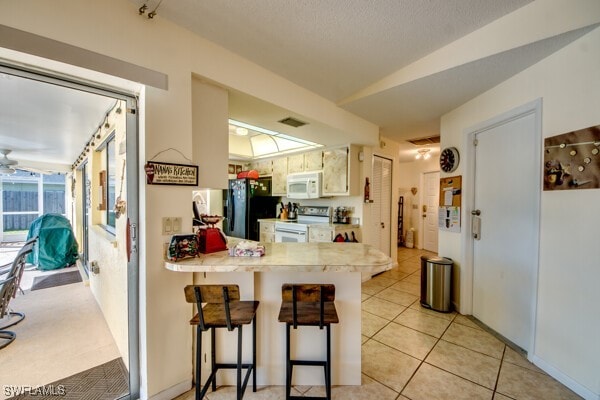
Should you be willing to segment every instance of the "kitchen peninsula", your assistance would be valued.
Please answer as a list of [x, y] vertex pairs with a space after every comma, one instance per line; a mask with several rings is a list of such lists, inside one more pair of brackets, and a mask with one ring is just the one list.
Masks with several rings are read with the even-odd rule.
[[[283, 283], [313, 283], [334, 284], [336, 288], [336, 302], [340, 323], [332, 327], [332, 385], [361, 385], [361, 273], [375, 274], [391, 268], [392, 260], [377, 249], [363, 243], [266, 243], [264, 257], [231, 257], [224, 251], [178, 261], [165, 261], [165, 267], [172, 271], [194, 273], [194, 284], [230, 283], [239, 285], [242, 300], [260, 300], [257, 316], [257, 384], [262, 385], [285, 385], [285, 325], [277, 321], [281, 298], [281, 287]], [[293, 333], [292, 351], [298, 358], [319, 359], [325, 357], [325, 343], [324, 332], [315, 327], [306, 327]], [[294, 369], [294, 385], [323, 385], [323, 373], [321, 368], [304, 368]], [[223, 360], [235, 358], [235, 335], [219, 332], [217, 353]], [[234, 371], [223, 371], [219, 383], [230, 385], [235, 383]], [[210, 360], [210, 356], [203, 363], [202, 376], [206, 377]], [[244, 345], [244, 360], [251, 359], [250, 346]], [[251, 332], [248, 328], [244, 333], [244, 343], [250, 344]], [[235, 245], [238, 240], [230, 238], [229, 247]], [[211, 348], [208, 340], [203, 344], [203, 348]]]

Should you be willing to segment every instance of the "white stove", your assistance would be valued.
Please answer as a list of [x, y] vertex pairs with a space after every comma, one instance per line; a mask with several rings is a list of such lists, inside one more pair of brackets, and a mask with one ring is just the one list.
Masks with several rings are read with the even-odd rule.
[[331, 208], [326, 206], [298, 206], [297, 218], [296, 220], [278, 221], [275, 222], [275, 242], [308, 242], [308, 226], [313, 224], [324, 223], [329, 223], [331, 219]]

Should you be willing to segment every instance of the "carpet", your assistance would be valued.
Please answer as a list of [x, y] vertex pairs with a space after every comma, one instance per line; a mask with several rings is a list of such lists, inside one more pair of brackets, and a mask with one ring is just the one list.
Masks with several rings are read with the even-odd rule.
[[75, 283], [82, 282], [82, 278], [78, 270], [72, 271], [52, 274], [47, 276], [39, 276], [35, 277], [31, 289], [32, 291], [35, 290], [43, 289]]
[[128, 372], [121, 358], [118, 358], [106, 363], [55, 382], [36, 388], [32, 388], [30, 392], [17, 395], [9, 399], [14, 400], [24, 400], [28, 399], [47, 400], [65, 399], [72, 400], [112, 400], [117, 399], [129, 393], [128, 384]]

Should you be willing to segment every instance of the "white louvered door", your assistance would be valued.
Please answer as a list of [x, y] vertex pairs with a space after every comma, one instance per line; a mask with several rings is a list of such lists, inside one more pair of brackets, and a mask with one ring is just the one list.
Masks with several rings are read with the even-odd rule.
[[390, 255], [392, 221], [391, 210], [391, 197], [392, 175], [392, 160], [374, 155], [373, 162], [373, 174], [371, 186], [371, 197], [373, 201], [371, 205], [371, 231], [373, 235], [373, 245], [387, 255]]

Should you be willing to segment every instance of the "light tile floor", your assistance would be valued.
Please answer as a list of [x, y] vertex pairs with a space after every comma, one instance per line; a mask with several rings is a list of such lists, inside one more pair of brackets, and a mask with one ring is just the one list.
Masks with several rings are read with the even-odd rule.
[[[499, 400], [512, 399], [579, 399], [577, 395], [544, 373], [516, 352], [468, 318], [456, 313], [441, 313], [421, 308], [419, 301], [420, 275], [420, 255], [434, 255], [425, 251], [403, 248], [398, 250], [398, 266], [364, 283], [362, 289], [362, 386], [333, 386], [332, 399], [345, 400], [380, 399], [384, 400], [489, 399]], [[254, 394], [249, 386], [244, 399], [285, 399], [285, 391], [283, 386], [260, 387]], [[206, 397], [210, 400], [235, 399], [235, 387], [222, 387], [213, 393], [209, 391]], [[293, 396], [324, 396], [324, 387], [294, 387]], [[193, 390], [177, 398], [183, 400], [193, 399]]]

